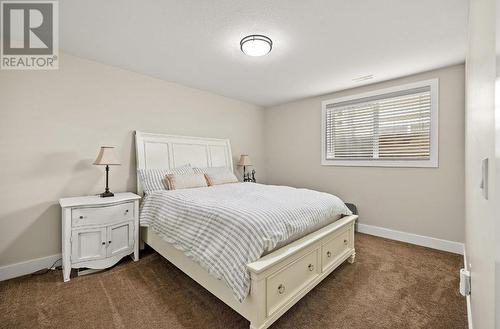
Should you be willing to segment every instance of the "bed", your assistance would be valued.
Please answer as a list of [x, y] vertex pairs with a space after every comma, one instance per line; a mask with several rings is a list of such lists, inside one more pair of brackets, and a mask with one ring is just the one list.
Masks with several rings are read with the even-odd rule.
[[[242, 283], [243, 288], [238, 290], [226, 281], [223, 273], [215, 273], [214, 268], [210, 267], [183, 250], [179, 243], [150, 223], [143, 221], [145, 227], [141, 227], [141, 239], [160, 254], [249, 321], [251, 329], [263, 329], [268, 327], [301, 298], [336, 268], [346, 260], [353, 264], [355, 258], [354, 239], [354, 225], [357, 215], [346, 215], [333, 218], [333, 213], [325, 213], [322, 218], [309, 230], [300, 235], [289, 234], [278, 239], [268, 237], [255, 245], [263, 246], [256, 252], [264, 255], [238, 265], [241, 260], [234, 260], [235, 268], [243, 266], [243, 270], [248, 274], [248, 286]], [[175, 168], [187, 164], [197, 167], [226, 167], [233, 171], [233, 161], [229, 139], [219, 139], [168, 135], [136, 132], [137, 169]], [[193, 203], [196, 210], [210, 203], [203, 204], [204, 200], [219, 192], [227, 206], [224, 210], [236, 209], [233, 200], [227, 196], [228, 192], [255, 195], [270, 193], [286, 195], [288, 187], [267, 187], [259, 184], [247, 183], [237, 183], [232, 186], [217, 186], [190, 191], [169, 191], [156, 196], [156, 201], [151, 201], [154, 196], [150, 195], [144, 200], [143, 209], [155, 209], [147, 206], [148, 202], [163, 205], [164, 199], [171, 203], [176, 200], [181, 204]], [[252, 211], [258, 211], [258, 207], [251, 206], [246, 203], [238, 206], [248, 208], [234, 216], [234, 221], [241, 217], [248, 221], [252, 218]], [[284, 204], [281, 209], [277, 208], [276, 213], [283, 217], [291, 207]], [[317, 194], [318, 200], [334, 196]], [[138, 182], [138, 194], [143, 194], [140, 182]], [[183, 211], [195, 220], [195, 212], [187, 213]], [[310, 192], [302, 191], [305, 199]], [[252, 241], [248, 240], [243, 245], [250, 245]], [[283, 233], [291, 229], [285, 227]], [[293, 213], [290, 209], [290, 219]]]

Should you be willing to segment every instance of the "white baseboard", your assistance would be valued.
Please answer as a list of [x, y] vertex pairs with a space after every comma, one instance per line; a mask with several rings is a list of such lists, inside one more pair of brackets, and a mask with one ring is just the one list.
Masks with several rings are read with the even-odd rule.
[[1, 281], [21, 276], [29, 274], [40, 270], [49, 268], [56, 262], [55, 266], [60, 266], [61, 262], [61, 254], [56, 254], [50, 256], [34, 259], [14, 264], [12, 264], [0, 267], [0, 281]]
[[365, 224], [358, 223], [357, 228], [358, 232], [377, 236], [385, 238], [409, 243], [417, 245], [459, 254], [463, 254], [464, 244], [459, 242], [446, 240], [399, 231]]

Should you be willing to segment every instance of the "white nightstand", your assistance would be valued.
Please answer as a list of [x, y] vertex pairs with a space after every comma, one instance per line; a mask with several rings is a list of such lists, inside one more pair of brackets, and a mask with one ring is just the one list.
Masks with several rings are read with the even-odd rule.
[[114, 265], [122, 258], [133, 253], [134, 262], [139, 259], [139, 196], [133, 193], [116, 193], [114, 197], [85, 196], [85, 197], [64, 198], [59, 200], [62, 210], [62, 255], [63, 277], [65, 282], [69, 281], [71, 268], [80, 268], [103, 269]]

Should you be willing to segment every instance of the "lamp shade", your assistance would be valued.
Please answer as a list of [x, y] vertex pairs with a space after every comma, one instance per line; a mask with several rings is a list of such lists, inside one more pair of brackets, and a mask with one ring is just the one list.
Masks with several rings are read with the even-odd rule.
[[247, 155], [242, 155], [241, 154], [240, 159], [238, 163], [238, 166], [252, 166], [252, 163], [249, 156]]
[[117, 157], [114, 147], [106, 146], [102, 146], [96, 159], [93, 164], [96, 165], [120, 165], [120, 163]]

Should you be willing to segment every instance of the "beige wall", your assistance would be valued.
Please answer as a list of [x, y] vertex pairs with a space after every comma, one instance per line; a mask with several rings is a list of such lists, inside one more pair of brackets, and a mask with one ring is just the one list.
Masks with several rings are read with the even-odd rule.
[[92, 165], [100, 145], [116, 145], [123, 165], [111, 169], [110, 185], [113, 191], [134, 191], [136, 187], [135, 160], [133, 130], [211, 137], [230, 138], [235, 159], [242, 153], [249, 153], [256, 165], [258, 179], [264, 182], [263, 155], [263, 108], [249, 104], [70, 56], [62, 55], [59, 71], [0, 72], [0, 266], [59, 253], [61, 249], [60, 211], [57, 200], [62, 197], [100, 193], [104, 187], [103, 168]]
[[[135, 190], [136, 184], [133, 130], [179, 134], [230, 138], [235, 159], [242, 153], [249, 153], [256, 165], [259, 181], [307, 187], [334, 193], [359, 206], [361, 214], [360, 223], [373, 225], [455, 241], [464, 241], [464, 208], [460, 200], [464, 200], [464, 66], [459, 65], [379, 84], [303, 100], [267, 109], [197, 90], [63, 54], [60, 71], [0, 72], [0, 193], [0, 266], [60, 253], [60, 211], [57, 201], [60, 197], [100, 193], [104, 182], [103, 168], [91, 166], [100, 145], [117, 145], [123, 166], [111, 168], [111, 187], [113, 191]], [[435, 77], [440, 78], [440, 168], [409, 168], [337, 167], [320, 165], [320, 102], [327, 99]]]
[[[358, 205], [360, 213], [359, 223], [373, 225], [406, 232], [460, 242], [464, 240], [464, 65], [458, 65], [391, 81], [298, 101], [270, 108], [265, 110], [266, 171], [268, 183], [281, 184], [315, 189], [336, 194], [347, 202], [352, 202]], [[439, 78], [439, 168], [398, 168], [321, 166], [321, 101], [335, 97], [349, 95], [431, 78]]]
[[[468, 46], [466, 61], [466, 70], [467, 74], [466, 87], [467, 100], [466, 107], [466, 143], [465, 147], [466, 161], [466, 218], [465, 222], [467, 265], [471, 273], [471, 294], [470, 298], [472, 313], [472, 323], [474, 329], [484, 329], [495, 328], [495, 287], [500, 288], [495, 283], [495, 220], [499, 220], [500, 216], [494, 214], [495, 198], [495, 81], [496, 74], [495, 35], [495, 0], [470, 0], [469, 5]], [[479, 186], [482, 176], [481, 163], [484, 158], [489, 158], [489, 200], [485, 199]], [[496, 328], [500, 328], [500, 314], [497, 314]]]

